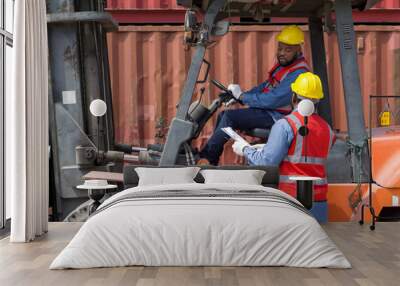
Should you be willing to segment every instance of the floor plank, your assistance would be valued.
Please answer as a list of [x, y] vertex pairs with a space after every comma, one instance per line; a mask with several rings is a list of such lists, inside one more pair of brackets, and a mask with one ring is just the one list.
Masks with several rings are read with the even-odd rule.
[[62, 250], [81, 227], [81, 223], [50, 223], [49, 233], [29, 244], [14, 243], [10, 244], [8, 238], [0, 240], [0, 285], [4, 286], [25, 285], [64, 285], [68, 286], [77, 285], [125, 285], [148, 286], [178, 286], [182, 285], [205, 286], [225, 285], [230, 286], [301, 285], [310, 286], [325, 285], [384, 286], [399, 285], [400, 261], [400, 223], [379, 223], [375, 231], [371, 232], [367, 226], [360, 226], [355, 223], [330, 223], [323, 226], [330, 237], [344, 253], [352, 264], [353, 268], [348, 270], [336, 269], [312, 269], [281, 267], [128, 267], [93, 269], [77, 270], [65, 270], [49, 271], [48, 267], [57, 254]]

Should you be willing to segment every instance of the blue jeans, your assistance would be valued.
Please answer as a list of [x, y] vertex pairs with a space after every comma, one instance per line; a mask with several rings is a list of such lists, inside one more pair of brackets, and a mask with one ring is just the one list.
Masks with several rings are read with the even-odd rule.
[[241, 131], [254, 129], [255, 128], [261, 128], [268, 129], [275, 123], [268, 110], [252, 108], [248, 108], [246, 109], [241, 109], [225, 110], [219, 114], [214, 132], [208, 141], [205, 147], [200, 151], [200, 157], [208, 160], [213, 165], [218, 165], [219, 159], [223, 151], [224, 144], [229, 140], [229, 136], [224, 133], [220, 128], [229, 127]]

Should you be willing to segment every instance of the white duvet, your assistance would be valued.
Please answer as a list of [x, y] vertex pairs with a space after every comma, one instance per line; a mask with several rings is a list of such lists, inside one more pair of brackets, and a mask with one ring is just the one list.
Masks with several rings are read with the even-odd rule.
[[349, 268], [350, 264], [342, 253], [330, 239], [314, 218], [297, 207], [278, 200], [249, 197], [197, 197], [145, 198], [120, 200], [138, 192], [180, 190], [207, 192], [207, 190], [220, 191], [260, 190], [269, 195], [276, 195], [299, 204], [295, 199], [275, 189], [251, 185], [213, 184], [181, 184], [172, 185], [130, 188], [108, 199], [99, 207], [99, 211], [86, 222], [68, 245], [51, 264], [49, 269], [105, 267], [136, 265], [155, 266], [281, 266]]

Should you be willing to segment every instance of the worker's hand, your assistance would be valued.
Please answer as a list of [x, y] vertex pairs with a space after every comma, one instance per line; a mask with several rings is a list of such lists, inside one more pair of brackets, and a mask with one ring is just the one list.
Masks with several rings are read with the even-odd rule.
[[235, 153], [240, 156], [243, 156], [243, 149], [246, 147], [251, 146], [248, 143], [239, 141], [235, 141], [235, 142], [232, 146], [232, 148], [234, 152]]
[[265, 145], [266, 144], [254, 144], [256, 145], [251, 145], [251, 147], [256, 149], [259, 150], [263, 149]]
[[231, 91], [233, 96], [234, 96], [236, 100], [239, 100], [239, 98], [242, 93], [242, 91], [239, 85], [237, 84], [229, 84], [228, 89], [229, 90]]

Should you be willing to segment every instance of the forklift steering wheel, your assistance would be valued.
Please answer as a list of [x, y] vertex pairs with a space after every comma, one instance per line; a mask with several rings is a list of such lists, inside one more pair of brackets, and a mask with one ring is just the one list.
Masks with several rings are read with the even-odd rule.
[[223, 85], [223, 84], [216, 80], [212, 79], [211, 82], [217, 87], [221, 90], [227, 93], [231, 94], [231, 91], [227, 89], [228, 88]]
[[242, 101], [239, 100], [234, 97], [231, 91], [226, 88], [223, 84], [216, 80], [212, 79], [211, 82], [213, 84], [217, 87], [227, 95], [229, 99], [233, 99], [237, 102], [241, 104], [243, 104]]

